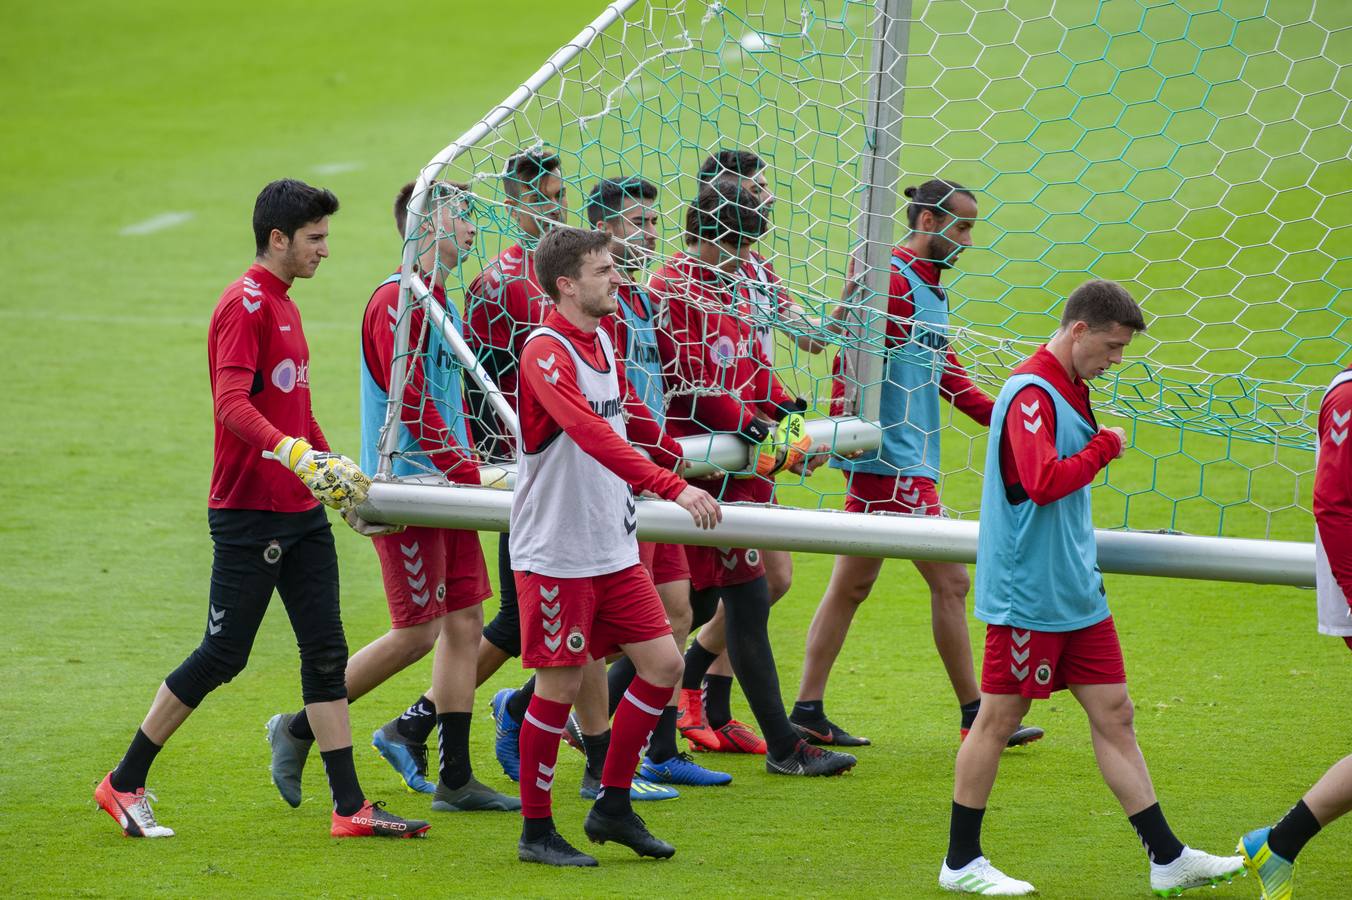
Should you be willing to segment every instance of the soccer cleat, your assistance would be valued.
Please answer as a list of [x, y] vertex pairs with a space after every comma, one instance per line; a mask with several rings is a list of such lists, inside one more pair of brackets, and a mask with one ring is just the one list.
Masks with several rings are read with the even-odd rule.
[[772, 774], [818, 776], [827, 776], [841, 774], [852, 768], [857, 762], [856, 758], [850, 754], [824, 749], [810, 744], [800, 738], [793, 752], [782, 760], [766, 754], [766, 771]]
[[945, 860], [939, 876], [939, 884], [943, 889], [954, 892], [969, 893], [991, 896], [1019, 896], [1035, 893], [1033, 884], [1009, 877], [992, 865], [986, 857], [980, 856], [957, 870], [951, 869]]
[[509, 688], [503, 688], [494, 695], [490, 703], [495, 725], [495, 755], [506, 776], [513, 781], [519, 781], [520, 763], [520, 754], [519, 741], [520, 723], [515, 721], [508, 710], [508, 702], [516, 690]]
[[437, 787], [427, 779], [427, 744], [410, 741], [398, 732], [395, 722], [391, 720], [372, 734], [371, 744], [399, 775], [410, 792], [421, 793], [434, 793]]
[[[1045, 736], [1044, 730], [1038, 727], [1021, 724], [1007, 741], [1006, 749], [1025, 746], [1041, 739]], [[960, 742], [965, 740], [969, 732], [969, 728], [960, 728]]]
[[653, 762], [649, 756], [642, 760], [639, 771], [643, 778], [655, 783], [697, 786], [719, 786], [729, 784], [733, 780], [732, 775], [704, 768], [694, 761], [690, 755], [685, 753], [680, 753], [661, 763]]
[[733, 719], [714, 731], [718, 738], [719, 742], [718, 752], [756, 754], [764, 755], [767, 751], [766, 742], [749, 726], [737, 720]]
[[1242, 837], [1237, 847], [1246, 869], [1252, 872], [1260, 879], [1262, 900], [1290, 900], [1293, 896], [1293, 877], [1295, 863], [1287, 860], [1273, 852], [1268, 844], [1271, 827], [1262, 827], [1249, 832]]
[[366, 801], [358, 811], [348, 816], [343, 816], [335, 811], [332, 815], [331, 836], [339, 838], [356, 837], [379, 837], [410, 838], [423, 836], [431, 826], [428, 822], [419, 820], [406, 820], [384, 810], [383, 801]]
[[271, 748], [270, 772], [272, 780], [284, 800], [293, 808], [299, 807], [302, 799], [301, 778], [312, 742], [296, 738], [291, 734], [289, 726], [296, 714], [278, 714], [267, 720], [266, 735]]
[[1150, 864], [1150, 882], [1153, 893], [1161, 897], [1176, 896], [1189, 889], [1204, 886], [1215, 886], [1222, 881], [1231, 882], [1235, 876], [1244, 872], [1244, 859], [1239, 856], [1225, 857], [1215, 856], [1185, 846], [1181, 855], [1172, 862], [1165, 865]]
[[578, 867], [594, 867], [598, 865], [595, 858], [576, 849], [555, 830], [544, 837], [534, 841], [528, 841], [523, 837], [518, 844], [518, 859], [524, 862], [531, 862], [563, 867], [573, 866]]
[[494, 811], [516, 811], [521, 809], [521, 800], [517, 797], [503, 794], [480, 782], [472, 776], [466, 784], [455, 790], [447, 788], [440, 782], [436, 785], [434, 799], [431, 806], [432, 810], [442, 812]]
[[704, 717], [702, 693], [699, 689], [686, 689], [682, 688], [679, 695], [677, 729], [688, 742], [692, 750], [707, 752], [716, 752], [722, 747], [718, 736], [708, 724]]
[[641, 857], [646, 856], [661, 859], [669, 858], [675, 854], [675, 848], [650, 833], [641, 817], [631, 811], [627, 815], [616, 817], [606, 816], [593, 807], [589, 812], [584, 822], [584, 830], [591, 843], [603, 844], [612, 841], [628, 847]]
[[174, 831], [167, 827], [159, 825], [150, 806], [150, 801], [156, 798], [143, 787], [131, 792], [119, 792], [112, 787], [110, 771], [95, 789], [94, 798], [98, 805], [114, 819], [122, 829], [125, 836], [132, 837], [161, 838], [174, 836]]
[[815, 722], [801, 722], [791, 719], [790, 723], [803, 739], [814, 745], [837, 746], [867, 746], [871, 744], [870, 739], [851, 735], [828, 719], [823, 718]]
[[562, 736], [562, 741], [578, 752], [585, 755], [586, 751], [580, 726], [575, 715], [570, 713], [566, 721], [564, 732]]
[[[656, 783], [636, 775], [631, 783], [630, 794], [631, 802], [668, 800], [679, 798], [679, 792], [673, 788], [666, 785]], [[582, 799], [587, 800], [595, 800], [601, 787], [599, 778], [593, 778], [585, 770], [579, 792]]]

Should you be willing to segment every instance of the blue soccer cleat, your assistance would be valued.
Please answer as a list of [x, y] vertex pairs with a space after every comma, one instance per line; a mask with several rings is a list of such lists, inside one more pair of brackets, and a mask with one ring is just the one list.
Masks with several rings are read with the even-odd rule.
[[400, 734], [392, 721], [378, 729], [372, 735], [372, 745], [399, 775], [410, 792], [430, 794], [435, 793], [437, 787], [427, 779], [427, 744], [410, 742]]
[[731, 783], [732, 775], [705, 768], [695, 762], [688, 753], [680, 753], [661, 763], [654, 762], [648, 757], [644, 757], [638, 773], [647, 781], [662, 784], [693, 786], [719, 786]]
[[[653, 782], [641, 776], [635, 776], [631, 784], [630, 795], [631, 802], [671, 800], [679, 798], [679, 792], [670, 786]], [[601, 788], [600, 779], [591, 777], [585, 770], [579, 792], [582, 799], [595, 801]]]
[[1294, 863], [1273, 853], [1268, 844], [1271, 827], [1262, 827], [1245, 834], [1239, 842], [1237, 849], [1243, 859], [1245, 868], [1259, 876], [1263, 900], [1291, 900], [1293, 893], [1293, 879]]
[[519, 781], [520, 765], [520, 750], [519, 743], [520, 723], [514, 720], [508, 710], [508, 702], [517, 690], [510, 688], [503, 688], [494, 695], [490, 703], [495, 725], [495, 740], [494, 749], [496, 757], [506, 776], [513, 781]]

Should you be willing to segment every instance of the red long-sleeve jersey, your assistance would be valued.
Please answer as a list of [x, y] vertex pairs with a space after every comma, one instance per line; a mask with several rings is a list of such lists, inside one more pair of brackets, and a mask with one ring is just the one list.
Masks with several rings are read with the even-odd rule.
[[[662, 431], [642, 402], [626, 403], [626, 428], [632, 441], [658, 450], [652, 462], [619, 436], [591, 406], [578, 385], [577, 373], [570, 356], [554, 336], [544, 335], [526, 345], [522, 359], [518, 410], [524, 452], [536, 453], [563, 432], [583, 450], [637, 491], [648, 490], [666, 499], [675, 499], [688, 484], [671, 470], [679, 458], [680, 447]], [[566, 337], [583, 360], [601, 371], [606, 363], [595, 332], [587, 333], [573, 325], [557, 310], [550, 311], [543, 324]], [[624, 375], [623, 362], [616, 353], [615, 364], [622, 397], [632, 395]]]
[[[1019, 484], [1035, 504], [1048, 505], [1090, 484], [1098, 473], [1116, 457], [1121, 447], [1121, 440], [1111, 431], [1100, 430], [1078, 454], [1061, 459], [1056, 449], [1056, 406], [1046, 390], [1036, 385], [1027, 385], [1016, 394], [1007, 411], [1000, 446], [1002, 480], [1008, 486]], [[1098, 427], [1090, 405], [1088, 384], [1079, 378], [1072, 378], [1044, 344], [1035, 354], [1015, 369], [1012, 374], [1035, 374], [1046, 380], [1089, 422]], [[1022, 407], [1036, 408], [1042, 424], [1033, 427], [1022, 427]]]
[[1313, 490], [1313, 509], [1320, 538], [1332, 573], [1345, 598], [1352, 604], [1352, 438], [1352, 381], [1346, 381], [1327, 392], [1321, 404], [1317, 425], [1318, 459]]
[[553, 302], [536, 280], [533, 256], [517, 243], [503, 251], [472, 281], [466, 293], [467, 341], [492, 379], [513, 406], [517, 403], [518, 362], [525, 339], [535, 327], [542, 323], [553, 306]]
[[661, 311], [662, 326], [657, 337], [668, 397], [667, 430], [682, 437], [713, 432], [739, 434], [755, 418], [778, 420], [794, 401], [756, 347], [748, 318], [747, 302], [733, 283], [717, 271], [680, 252], [654, 273], [649, 288]]

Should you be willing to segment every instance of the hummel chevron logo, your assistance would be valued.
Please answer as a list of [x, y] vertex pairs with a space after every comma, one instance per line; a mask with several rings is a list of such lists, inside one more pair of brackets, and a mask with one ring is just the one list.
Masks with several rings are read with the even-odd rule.
[[556, 385], [561, 373], [557, 369], [544, 376], [545, 381], [552, 386]]
[[1347, 437], [1348, 431], [1347, 425], [1352, 416], [1352, 410], [1345, 411], [1340, 414], [1336, 409], [1330, 414], [1335, 427], [1330, 430], [1329, 437], [1336, 446], [1341, 446]]
[[251, 303], [247, 298], [241, 298], [243, 305], [247, 312], [251, 314], [259, 310], [262, 304], [262, 300], [255, 301]]
[[721, 562], [724, 568], [728, 570], [733, 570], [736, 566], [736, 555], [734, 554], [730, 556], [721, 556]]
[[404, 569], [412, 575], [418, 575], [421, 571], [423, 567], [423, 561], [419, 558], [410, 563], [411, 562], [404, 562]]
[[901, 490], [907, 490], [911, 488], [914, 481], [914, 477], [906, 477], [908, 478], [898, 480], [898, 485]]
[[918, 487], [916, 489], [908, 493], [903, 493], [900, 495], [902, 500], [909, 505], [914, 506], [917, 504], [920, 496], [920, 491]]
[[1038, 412], [1040, 404], [1040, 400], [1036, 400], [1031, 404], [1020, 404], [1020, 408], [1025, 415], [1031, 417]]
[[636, 529], [636, 522], [628, 519], [625, 519], [623, 523], [627, 534], [633, 534]]
[[1345, 428], [1340, 430], [1330, 430], [1330, 438], [1336, 446], [1341, 446], [1346, 438], [1349, 430]]
[[562, 638], [558, 636], [546, 637], [543, 642], [550, 652], [554, 652], [558, 650], [561, 644]]
[[555, 773], [555, 767], [546, 766], [543, 762], [537, 763], [539, 773], [545, 777], [552, 778]]
[[217, 610], [214, 606], [209, 604], [209, 617], [208, 630], [210, 634], [215, 635], [219, 634], [222, 629], [225, 616], [225, 610]]
[[1011, 650], [1011, 656], [1015, 663], [1021, 663], [1026, 661], [1030, 652], [1030, 648], [1025, 648], [1024, 650], [1020, 651]]
[[561, 609], [561, 603], [556, 603], [550, 606], [542, 602], [540, 608], [545, 617], [549, 619], [553, 619], [558, 616]]
[[252, 297], [257, 297], [262, 296], [262, 291], [260, 290], [246, 285], [243, 289], [244, 293]]
[[556, 635], [562, 626], [561, 621], [557, 620], [543, 622], [543, 626], [544, 631], [551, 635]]
[[411, 594], [411, 598], [420, 608], [426, 605], [429, 599], [429, 592], [425, 591], [419, 594]]
[[426, 572], [416, 579], [410, 577], [406, 579], [410, 587], [414, 590], [420, 590], [425, 586], [427, 579]]
[[539, 593], [544, 600], [553, 600], [558, 594], [560, 588], [556, 585], [552, 589], [546, 590], [542, 585], [539, 589]]
[[551, 354], [548, 358], [536, 360], [541, 369], [547, 371], [554, 368], [556, 360], [556, 354]]
[[1331, 415], [1334, 425], [1341, 427], [1347, 425], [1352, 416], [1352, 410], [1345, 411], [1340, 414], [1337, 410], [1334, 410]]
[[1026, 630], [1022, 632], [1015, 630], [1011, 630], [1011, 638], [1016, 646], [1022, 647], [1028, 643], [1031, 636], [1031, 632]]
[[1011, 664], [1011, 671], [1015, 678], [1020, 681], [1025, 680], [1029, 671], [1029, 667], [1026, 665], [1019, 667]]
[[1026, 419], [1023, 424], [1026, 430], [1031, 433], [1037, 433], [1042, 426], [1042, 418], [1040, 416], [1030, 421]]
[[631, 497], [626, 499], [626, 510], [627, 514], [631, 515], [635, 513], [636, 509], [633, 499]]
[[401, 550], [406, 557], [412, 558], [418, 553], [420, 548], [419, 543], [416, 542], [411, 545], [400, 545]]

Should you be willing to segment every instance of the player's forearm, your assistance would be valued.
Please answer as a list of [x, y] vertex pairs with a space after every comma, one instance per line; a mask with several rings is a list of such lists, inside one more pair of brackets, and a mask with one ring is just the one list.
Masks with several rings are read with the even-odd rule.
[[712, 433], [740, 433], [747, 424], [755, 417], [753, 411], [744, 404], [726, 393], [696, 395], [690, 398], [690, 418], [699, 426]]
[[1091, 483], [1097, 475], [1117, 455], [1118, 439], [1110, 432], [1098, 432], [1080, 453], [1059, 460], [1054, 442], [1049, 438], [1031, 434], [1025, 439], [1011, 438], [1019, 479], [1030, 499], [1039, 506], [1048, 505], [1074, 493]]
[[594, 421], [575, 421], [563, 427], [566, 434], [585, 452], [637, 491], [648, 490], [666, 499], [674, 499], [686, 486], [684, 479], [650, 461], [623, 439], [602, 419], [594, 416]]
[[232, 433], [248, 444], [262, 450], [272, 451], [287, 436], [268, 421], [249, 400], [253, 373], [247, 369], [229, 368], [219, 370], [216, 374], [214, 405], [214, 417]]
[[949, 351], [945, 368], [941, 376], [940, 389], [954, 407], [981, 425], [989, 427], [995, 403], [970, 377], [953, 352]]

